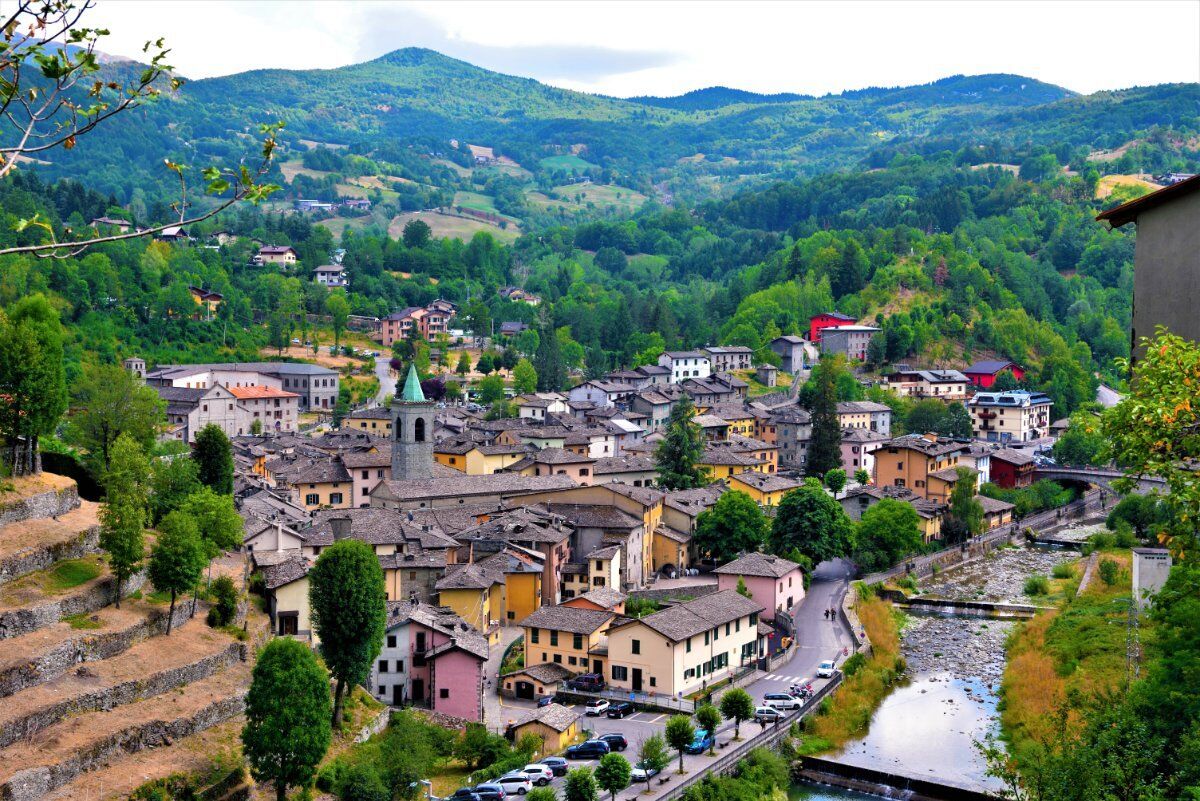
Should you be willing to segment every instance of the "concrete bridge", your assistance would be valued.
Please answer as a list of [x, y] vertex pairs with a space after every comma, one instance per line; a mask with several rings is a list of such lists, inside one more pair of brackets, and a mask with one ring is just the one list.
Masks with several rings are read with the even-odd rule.
[[[1068, 481], [1095, 485], [1110, 493], [1115, 492], [1111, 483], [1126, 476], [1123, 471], [1111, 468], [1079, 467], [1048, 465], [1039, 467], [1034, 472], [1034, 480], [1048, 479], [1058, 481]], [[1165, 480], [1155, 476], [1145, 476], [1137, 480], [1135, 492], [1142, 494], [1155, 490], [1162, 491], [1166, 488]]]

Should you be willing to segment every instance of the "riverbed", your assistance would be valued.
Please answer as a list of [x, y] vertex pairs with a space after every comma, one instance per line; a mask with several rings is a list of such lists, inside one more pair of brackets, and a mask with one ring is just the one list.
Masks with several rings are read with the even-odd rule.
[[[1001, 790], [1002, 783], [986, 774], [986, 766], [975, 744], [998, 732], [997, 695], [1005, 663], [1004, 644], [1015, 622], [989, 619], [908, 614], [901, 631], [901, 648], [908, 665], [908, 680], [890, 694], [873, 715], [868, 733], [831, 757], [840, 762], [909, 776], [948, 781], [976, 789]], [[1005, 548], [977, 562], [923, 580], [920, 588], [923, 595], [958, 600], [984, 600], [1013, 603], [1038, 603], [1024, 594], [1024, 580], [1031, 575], [1049, 575], [1055, 564], [1079, 557], [1076, 552], [1031, 548]], [[822, 794], [824, 788], [815, 788], [812, 801], [856, 797]]]

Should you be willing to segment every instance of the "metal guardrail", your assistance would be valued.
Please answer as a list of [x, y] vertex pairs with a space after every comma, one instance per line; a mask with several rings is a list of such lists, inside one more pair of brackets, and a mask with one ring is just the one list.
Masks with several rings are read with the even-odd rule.
[[607, 689], [595, 692], [564, 688], [559, 690], [555, 693], [556, 697], [562, 696], [568, 699], [580, 698], [585, 699], [601, 699], [611, 701], [629, 702], [638, 705], [670, 712], [683, 712], [689, 714], [695, 712], [696, 704], [692, 700], [656, 694], [623, 691], [621, 690]]
[[817, 709], [822, 701], [842, 683], [843, 675], [841, 671], [837, 671], [832, 679], [803, 704], [801, 708], [782, 718], [776, 724], [765, 729], [757, 735], [748, 738], [710, 763], [684, 777], [678, 784], [659, 797], [655, 801], [672, 801], [682, 796], [688, 788], [701, 782], [707, 776], [713, 774], [721, 775], [729, 773], [755, 748], [772, 746], [789, 734], [792, 724], [799, 721]]

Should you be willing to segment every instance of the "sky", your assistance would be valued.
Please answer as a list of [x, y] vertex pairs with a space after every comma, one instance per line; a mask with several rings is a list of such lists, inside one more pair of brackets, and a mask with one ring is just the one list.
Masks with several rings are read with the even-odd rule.
[[609, 0], [605, 2], [414, 2], [298, 0], [97, 0], [85, 24], [110, 29], [99, 49], [136, 58], [145, 40], [165, 35], [177, 73], [191, 80], [261, 68], [327, 68], [365, 61], [406, 46], [426, 47], [489, 69], [533, 78], [560, 87], [617, 96], [670, 95], [717, 84], [760, 92], [833, 93], [872, 86], [913, 85], [956, 74], [1016, 73], [1084, 93], [1169, 82], [1200, 82], [1200, 0], [1065, 0], [961, 0], [802, 2], [665, 2]]

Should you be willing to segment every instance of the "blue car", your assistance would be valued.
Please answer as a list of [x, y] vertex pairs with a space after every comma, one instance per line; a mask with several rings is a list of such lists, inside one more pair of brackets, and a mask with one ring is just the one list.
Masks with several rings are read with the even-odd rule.
[[712, 747], [714, 744], [714, 736], [705, 730], [698, 730], [695, 734], [692, 743], [684, 750], [689, 754], [700, 754]]

